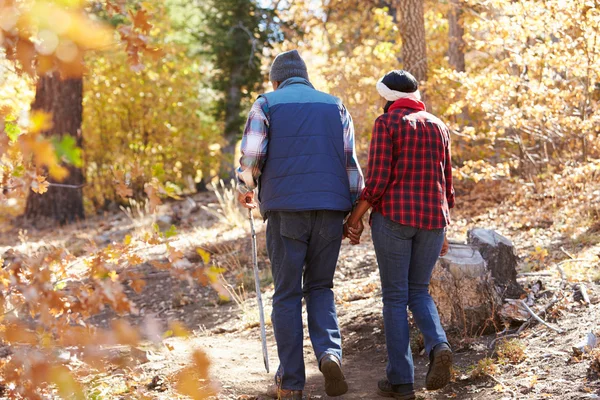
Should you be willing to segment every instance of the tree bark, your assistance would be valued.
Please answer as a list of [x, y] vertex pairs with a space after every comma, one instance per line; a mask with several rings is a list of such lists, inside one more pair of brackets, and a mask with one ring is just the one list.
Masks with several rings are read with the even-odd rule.
[[448, 53], [449, 63], [456, 71], [463, 72], [466, 70], [465, 57], [464, 26], [462, 20], [462, 6], [460, 0], [450, 0], [450, 9], [448, 14], [449, 30], [449, 46]]
[[397, 0], [397, 8], [400, 19], [399, 28], [402, 41], [402, 47], [401, 54], [404, 69], [414, 75], [417, 80], [421, 83], [427, 81], [427, 63], [426, 44], [424, 14], [424, 0]]
[[221, 176], [231, 177], [235, 176], [235, 167], [237, 160], [233, 160], [228, 158], [235, 158], [236, 148], [237, 143], [242, 134], [239, 129], [241, 122], [241, 111], [243, 70], [245, 65], [239, 65], [231, 71], [230, 78], [230, 84], [226, 91], [225, 102], [225, 124], [224, 137], [226, 143], [222, 153], [226, 158], [224, 165], [227, 170], [221, 172]]
[[[52, 114], [53, 126], [48, 131], [44, 132], [45, 135], [61, 137], [66, 134], [75, 137], [77, 146], [82, 147], [83, 143], [81, 131], [82, 117], [83, 83], [81, 78], [75, 79], [62, 79], [58, 73], [52, 73], [39, 78], [36, 87], [36, 95], [31, 107], [32, 111], [39, 110]], [[76, 221], [84, 218], [83, 195], [81, 186], [83, 185], [84, 179], [82, 170], [71, 165], [65, 165], [69, 172], [68, 177], [60, 183], [49, 177], [47, 181], [51, 183], [47, 192], [42, 195], [30, 192], [26, 202], [25, 218], [35, 220], [45, 217], [53, 219], [62, 224]], [[66, 186], [54, 186], [53, 183]]]

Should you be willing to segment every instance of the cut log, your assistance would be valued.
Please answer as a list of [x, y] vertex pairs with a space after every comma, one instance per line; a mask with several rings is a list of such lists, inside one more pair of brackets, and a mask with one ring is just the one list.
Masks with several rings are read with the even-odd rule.
[[496, 326], [498, 309], [502, 304], [502, 299], [484, 259], [475, 245], [451, 244], [448, 254], [440, 259], [433, 273], [430, 286], [430, 292], [436, 303], [442, 324], [446, 329], [457, 330], [466, 335], [477, 335], [493, 330]]
[[518, 259], [512, 241], [492, 230], [477, 228], [468, 231], [468, 243], [477, 247], [481, 255], [486, 262], [488, 271], [490, 271], [496, 286], [500, 291], [502, 297], [517, 299], [525, 292], [517, 282], [517, 269]]

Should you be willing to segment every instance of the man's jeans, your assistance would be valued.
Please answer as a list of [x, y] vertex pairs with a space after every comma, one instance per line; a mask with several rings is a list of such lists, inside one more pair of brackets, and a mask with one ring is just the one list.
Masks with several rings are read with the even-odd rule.
[[303, 390], [305, 382], [305, 372], [303, 354], [302, 298], [304, 297], [307, 308], [309, 333], [316, 356], [319, 361], [327, 354], [332, 354], [342, 360], [341, 339], [332, 290], [334, 274], [342, 241], [344, 212], [334, 211], [308, 211], [306, 212], [270, 212], [268, 217], [267, 236], [267, 248], [271, 262], [275, 289], [273, 300], [272, 320], [280, 363], [276, 378], [281, 380], [281, 388], [289, 390]]
[[414, 369], [409, 337], [407, 306], [410, 310], [417, 325], [424, 337], [426, 355], [437, 345], [448, 341], [441, 325], [436, 306], [429, 292], [429, 285], [432, 272], [440, 253], [446, 229], [426, 230], [398, 224], [378, 213], [374, 213], [372, 219], [372, 235], [381, 277], [383, 300], [383, 314], [388, 355], [387, 378], [391, 384], [405, 384], [414, 382]]

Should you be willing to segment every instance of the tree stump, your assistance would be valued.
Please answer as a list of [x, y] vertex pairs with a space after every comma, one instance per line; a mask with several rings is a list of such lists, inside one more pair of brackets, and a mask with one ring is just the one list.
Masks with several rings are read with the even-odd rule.
[[485, 261], [475, 246], [460, 244], [451, 244], [448, 254], [440, 259], [432, 275], [430, 286], [430, 292], [436, 303], [442, 324], [446, 329], [458, 331], [467, 336], [476, 335], [491, 330], [494, 326], [496, 311], [503, 301], [495, 287], [493, 279]]
[[430, 291], [436, 303], [442, 324], [446, 329], [459, 331], [466, 335], [477, 335], [494, 330], [500, 321], [499, 314], [504, 298], [510, 297], [518, 298], [523, 291], [516, 280], [517, 259], [512, 243], [507, 239], [493, 231], [482, 229], [472, 229], [468, 235], [469, 244], [451, 244], [448, 254], [440, 259], [432, 275]]
[[483, 258], [486, 261], [488, 269], [491, 273], [496, 286], [500, 291], [502, 298], [511, 298], [516, 299], [520, 297], [524, 292], [517, 280], [517, 271], [518, 259], [512, 241], [492, 230], [477, 228], [468, 231], [468, 243], [477, 247]]

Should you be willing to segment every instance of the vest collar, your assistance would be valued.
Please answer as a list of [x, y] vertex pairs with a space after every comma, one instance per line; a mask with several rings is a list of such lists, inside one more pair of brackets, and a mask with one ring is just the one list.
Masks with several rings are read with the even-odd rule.
[[299, 77], [291, 77], [293, 78], [289, 78], [281, 83], [278, 88], [279, 89], [296, 84], [300, 84], [308, 86], [314, 89], [314, 87], [307, 79]]

